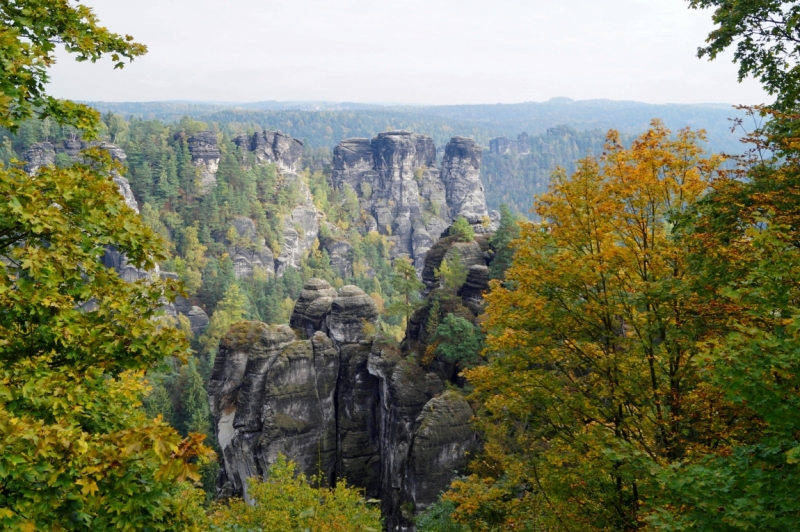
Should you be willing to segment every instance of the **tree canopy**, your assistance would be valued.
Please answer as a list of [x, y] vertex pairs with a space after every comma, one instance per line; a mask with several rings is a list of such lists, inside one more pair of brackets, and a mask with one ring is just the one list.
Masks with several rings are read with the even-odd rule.
[[49, 78], [47, 70], [55, 63], [55, 52], [58, 45], [63, 45], [67, 52], [75, 55], [75, 60], [95, 62], [109, 53], [117, 68], [123, 68], [125, 60], [131, 60], [146, 53], [146, 47], [133, 41], [132, 37], [113, 33], [101, 26], [91, 9], [81, 4], [74, 6], [66, 0], [18, 0], [0, 2], [0, 61], [3, 66], [0, 70], [0, 125], [16, 131], [22, 121], [33, 116], [52, 117], [58, 122], [80, 128], [88, 137], [97, 132], [99, 113], [88, 106], [54, 98], [47, 94], [46, 88]]

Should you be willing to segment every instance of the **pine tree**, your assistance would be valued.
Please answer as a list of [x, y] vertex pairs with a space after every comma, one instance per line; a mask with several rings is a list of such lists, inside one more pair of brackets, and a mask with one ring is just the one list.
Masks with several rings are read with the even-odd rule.
[[504, 280], [506, 270], [510, 267], [514, 254], [514, 250], [511, 244], [519, 235], [519, 220], [511, 211], [506, 204], [502, 204], [500, 207], [501, 218], [499, 227], [489, 241], [495, 252], [494, 256], [490, 265], [490, 278]]

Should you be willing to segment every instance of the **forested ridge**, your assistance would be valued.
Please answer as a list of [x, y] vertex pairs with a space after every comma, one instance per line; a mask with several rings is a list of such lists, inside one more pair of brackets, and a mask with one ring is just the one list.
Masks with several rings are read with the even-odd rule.
[[549, 128], [565, 125], [578, 131], [616, 129], [626, 134], [636, 134], [646, 129], [651, 119], [658, 117], [674, 130], [684, 127], [707, 130], [709, 149], [741, 154], [739, 139], [743, 132], [731, 133], [732, 118], [743, 118], [745, 114], [726, 104], [705, 104], [689, 105], [673, 104], [657, 105], [634, 102], [603, 100], [574, 101], [567, 98], [554, 98], [546, 102], [530, 102], [519, 104], [431, 106], [371, 106], [352, 104], [319, 104], [300, 102], [283, 106], [256, 103], [248, 104], [206, 104], [199, 102], [151, 102], [135, 103], [87, 102], [102, 113], [110, 111], [126, 118], [153, 119], [172, 122], [188, 116], [238, 132], [244, 132], [247, 128], [281, 130], [303, 141], [312, 148], [332, 147], [345, 138], [354, 137], [370, 138], [383, 131], [404, 129], [430, 135], [438, 146], [442, 146], [454, 135], [470, 136], [485, 147], [492, 138], [504, 135], [514, 137], [523, 132], [533, 135], [544, 135]]
[[[111, 56], [118, 68], [147, 52], [145, 45], [101, 27], [90, 9], [61, 0], [30, 0], [0, 5], [3, 23], [0, 175], [0, 526], [8, 530], [264, 530], [470, 532], [486, 531], [795, 530], [800, 514], [799, 342], [800, 198], [797, 2], [689, 0], [689, 8], [710, 8], [715, 27], [698, 54], [711, 59], [733, 46], [741, 77], [754, 76], [776, 98], [772, 105], [739, 109], [745, 154], [716, 139], [728, 109], [717, 108], [709, 132], [695, 126], [695, 106], [656, 107], [664, 116], [643, 122], [638, 103], [553, 101], [543, 104], [402, 108], [317, 104], [311, 109], [267, 102], [240, 109], [219, 105], [169, 103], [91, 106], [53, 98], [46, 91], [56, 41], [81, 60]], [[578, 120], [587, 107], [604, 113]], [[373, 140], [339, 143], [355, 135]]]

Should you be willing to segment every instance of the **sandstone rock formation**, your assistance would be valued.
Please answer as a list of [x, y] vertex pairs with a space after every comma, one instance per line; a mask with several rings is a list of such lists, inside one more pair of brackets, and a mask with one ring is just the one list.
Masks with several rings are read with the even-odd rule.
[[232, 225], [238, 237], [236, 242], [227, 242], [229, 255], [232, 259], [234, 274], [237, 278], [251, 278], [255, 272], [259, 270], [266, 275], [275, 275], [275, 262], [273, 253], [266, 245], [264, 241], [257, 236], [255, 222], [249, 218], [238, 216], [233, 218]]
[[444, 381], [434, 373], [426, 373], [416, 362], [381, 344], [368, 334], [367, 325], [377, 322], [378, 311], [372, 299], [356, 286], [345, 286], [336, 291], [324, 280], [312, 279], [306, 283], [293, 312], [290, 325], [307, 339], [299, 339], [289, 326], [270, 326], [250, 321], [234, 326], [221, 343], [209, 385], [209, 396], [219, 444], [223, 453], [223, 467], [217, 484], [221, 494], [244, 494], [247, 476], [263, 475], [281, 452], [296, 462], [307, 475], [321, 472], [325, 483], [340, 479], [364, 489], [367, 496], [380, 498], [389, 531], [413, 531], [413, 515], [433, 503], [467, 462], [469, 452], [477, 448], [477, 437], [468, 424], [472, 411], [459, 392], [444, 392]]
[[388, 236], [393, 245], [392, 258], [406, 256], [412, 259], [419, 272], [423, 267], [425, 254], [455, 218], [464, 215], [472, 224], [481, 224], [488, 213], [479, 176], [481, 150], [472, 140], [460, 137], [454, 137], [445, 149], [441, 169], [436, 166], [436, 149], [430, 137], [405, 131], [393, 131], [380, 134], [372, 140], [360, 138], [343, 140], [335, 149], [331, 177], [333, 185], [342, 190], [350, 188], [358, 195], [362, 210], [366, 213], [364, 231], [375, 230]]
[[499, 155], [503, 155], [511, 153], [512, 149], [512, 144], [510, 140], [505, 136], [501, 136], [490, 140], [489, 145], [491, 153]]
[[281, 453], [298, 463], [302, 471], [310, 476], [322, 472], [323, 481], [332, 484], [340, 456], [337, 440], [338, 413], [335, 406], [340, 363], [340, 349], [357, 344], [364, 339], [363, 324], [377, 321], [377, 310], [369, 297], [356, 287], [347, 285], [331, 296], [332, 289], [324, 281], [315, 280], [306, 286], [300, 307], [295, 309], [292, 322], [305, 324], [309, 312], [320, 299], [327, 299], [331, 311], [324, 318], [327, 328], [337, 332], [330, 336], [306, 326], [306, 332], [313, 333], [308, 340], [300, 340], [288, 325], [270, 326], [262, 323], [246, 322], [234, 326], [222, 340], [209, 383], [209, 398], [216, 425], [217, 438], [224, 457], [224, 465], [219, 482], [221, 489], [231, 493], [243, 493], [249, 476], [262, 475]]
[[33, 175], [39, 168], [53, 165], [55, 161], [55, 148], [50, 142], [40, 142], [32, 145], [23, 155], [26, 162], [25, 171], [29, 174]]
[[255, 133], [251, 136], [241, 135], [233, 139], [234, 143], [241, 148], [254, 153], [256, 160], [260, 163], [274, 163], [282, 173], [297, 173], [301, 168], [303, 152], [303, 142], [279, 131], [261, 131]]
[[192, 160], [192, 164], [199, 168], [200, 172], [200, 189], [201, 193], [207, 193], [216, 184], [216, 174], [218, 170], [221, 156], [217, 143], [217, 135], [212, 131], [204, 131], [196, 134], [188, 139], [188, 145]]
[[284, 220], [283, 231], [283, 243], [280, 255], [276, 258], [275, 270], [278, 275], [282, 274], [287, 267], [299, 268], [301, 261], [313, 247], [318, 237], [321, 214], [314, 205], [310, 191], [307, 185], [299, 176], [289, 173], [286, 177], [297, 185], [303, 198], [301, 203], [293, 208], [290, 213]]
[[463, 216], [472, 224], [480, 224], [483, 219], [489, 215], [486, 203], [483, 186], [480, 178], [481, 150], [472, 139], [461, 137], [454, 137], [445, 148], [445, 153], [442, 163], [441, 179], [445, 183], [447, 204], [452, 214], [452, 218]]

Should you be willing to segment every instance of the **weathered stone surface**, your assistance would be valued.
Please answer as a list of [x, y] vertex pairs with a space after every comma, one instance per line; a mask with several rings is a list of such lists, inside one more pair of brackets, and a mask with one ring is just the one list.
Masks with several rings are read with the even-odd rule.
[[439, 171], [436, 167], [436, 151], [432, 138], [405, 131], [393, 131], [380, 134], [373, 139], [350, 139], [343, 141], [335, 148], [331, 178], [335, 186], [340, 189], [350, 188], [358, 195], [362, 209], [366, 212], [364, 232], [375, 230], [390, 237], [393, 244], [391, 258], [406, 256], [421, 265], [427, 246], [414, 247], [415, 235], [418, 243], [439, 238], [431, 233], [423, 220], [433, 221], [434, 234], [440, 225], [447, 225], [434, 219], [446, 214], [446, 197], [444, 185], [439, 178]]
[[255, 223], [252, 219], [242, 216], [236, 216], [231, 220], [231, 224], [236, 231], [239, 238], [255, 242], [256, 238], [256, 227]]
[[468, 454], [479, 448], [477, 436], [469, 423], [473, 413], [467, 401], [457, 392], [450, 390], [430, 400], [423, 408], [416, 420], [417, 429], [414, 434], [404, 480], [406, 495], [413, 504], [415, 513], [419, 513], [437, 501], [440, 493], [446, 490], [452, 481], [454, 474], [464, 470], [469, 460]]
[[297, 173], [301, 168], [303, 152], [303, 145], [301, 141], [279, 131], [261, 131], [255, 133], [251, 136], [241, 135], [232, 140], [241, 148], [253, 152], [260, 163], [274, 163], [282, 173]]
[[481, 306], [483, 303], [483, 294], [489, 290], [489, 268], [483, 264], [474, 264], [469, 267], [466, 281], [457, 293], [462, 299], [471, 304]]
[[448, 251], [456, 242], [456, 238], [447, 236], [442, 238], [435, 243], [427, 253], [425, 259], [421, 279], [430, 290], [437, 287], [439, 283], [434, 271], [439, 268]]
[[360, 138], [344, 140], [335, 148], [331, 176], [333, 185], [342, 190], [351, 189], [358, 195], [362, 209], [365, 213], [364, 232], [375, 230], [388, 236], [392, 244], [390, 258], [409, 257], [420, 275], [424, 267], [424, 256], [456, 217], [465, 216], [479, 233], [485, 230], [481, 224], [488, 214], [479, 173], [482, 150], [470, 139], [455, 136], [447, 146], [441, 168], [436, 167], [436, 150], [431, 138], [406, 131], [393, 131], [380, 134], [372, 140]]
[[381, 451], [379, 431], [378, 379], [369, 373], [367, 366], [371, 345], [348, 344], [341, 346], [337, 395], [338, 415], [337, 452], [337, 476], [346, 479], [348, 485], [355, 485], [365, 489], [367, 497], [380, 497]]
[[298, 468], [308, 476], [320, 474], [322, 484], [333, 485], [336, 462], [336, 413], [334, 399], [338, 374], [339, 356], [329, 338], [322, 333], [318, 333], [310, 340], [291, 343], [283, 349], [270, 369], [265, 382], [261, 412], [262, 425], [258, 451], [258, 462], [262, 472], [276, 462], [279, 454], [283, 454], [298, 464]]
[[121, 195], [122, 195], [127, 206], [134, 210], [137, 213], [139, 213], [138, 203], [132, 191], [129, 183], [127, 179], [119, 175], [114, 174], [113, 180], [117, 185]]
[[291, 317], [290, 324], [293, 328], [300, 329], [309, 339], [318, 331], [327, 332], [326, 319], [334, 298], [337, 294], [336, 290], [332, 288], [328, 282], [321, 279], [311, 278], [304, 286], [296, 303]]
[[348, 285], [339, 289], [331, 305], [331, 311], [327, 319], [327, 326], [330, 336], [337, 344], [352, 343], [357, 343], [366, 338], [364, 327], [367, 323], [376, 324], [378, 317], [378, 311], [373, 299], [361, 289], [353, 285]]
[[432, 380], [439, 380], [433, 375], [431, 380], [419, 366], [405, 359], [399, 358], [374, 347], [368, 358], [368, 371], [379, 379], [380, 413], [379, 437], [381, 444], [381, 486], [380, 495], [382, 511], [386, 519], [387, 530], [396, 531], [413, 530], [413, 512], [404, 512], [405, 503], [412, 501], [405, 481], [413, 443], [414, 435], [418, 425], [417, 419], [424, 406], [432, 397], [438, 386], [432, 386]]
[[33, 174], [37, 172], [39, 168], [54, 165], [55, 159], [55, 150], [53, 145], [48, 142], [40, 142], [32, 145], [23, 155], [24, 160], [26, 161], [25, 170], [28, 174]]
[[301, 194], [302, 203], [292, 209], [289, 216], [285, 217], [283, 231], [283, 244], [280, 255], [276, 259], [276, 273], [281, 275], [287, 267], [299, 268], [301, 260], [306, 256], [318, 240], [320, 219], [322, 215], [314, 206], [311, 194], [305, 181], [295, 175], [289, 174], [287, 177], [291, 183], [296, 184]]
[[188, 311], [184, 313], [188, 319], [191, 327], [191, 330], [194, 336], [199, 336], [209, 324], [209, 318], [204, 310], [197, 306], [192, 306]]
[[217, 143], [217, 135], [212, 131], [204, 131], [196, 134], [188, 139], [188, 145], [191, 155], [193, 164], [200, 169], [201, 174], [200, 185], [201, 192], [206, 193], [216, 184], [216, 175], [221, 156]]
[[229, 253], [232, 258], [234, 274], [238, 278], [251, 278], [255, 272], [259, 270], [268, 275], [274, 275], [274, 257], [270, 249], [265, 246], [258, 245], [252, 248], [248, 248], [237, 246], [230, 246]]
[[221, 489], [233, 493], [245, 493], [247, 476], [264, 475], [281, 453], [297, 463], [301, 471], [310, 476], [321, 471], [325, 482], [333, 483], [336, 460], [336, 418], [334, 400], [339, 363], [338, 354], [331, 341], [322, 333], [315, 334], [310, 340], [299, 341], [288, 325], [272, 326], [254, 322], [244, 322], [234, 326], [222, 340], [209, 383], [209, 398], [218, 441], [223, 454], [224, 466], [219, 480]]
[[353, 247], [346, 240], [340, 239], [335, 239], [331, 238], [324, 241], [323, 246], [330, 256], [331, 266], [338, 274], [343, 279], [352, 275], [352, 253]]
[[489, 145], [491, 153], [499, 155], [503, 155], [511, 153], [512, 149], [512, 143], [506, 136], [502, 136], [490, 140]]
[[334, 291], [326, 281], [312, 278], [305, 286], [292, 315], [292, 325], [311, 337], [300, 341], [288, 326], [272, 326], [248, 321], [235, 325], [222, 340], [209, 384], [209, 399], [224, 463], [218, 482], [219, 494], [245, 494], [247, 476], [263, 476], [280, 453], [289, 457], [308, 475], [321, 471], [325, 483], [332, 484], [337, 478], [364, 489], [367, 496], [380, 498], [389, 531], [412, 531], [414, 514], [429, 506], [465, 464], [468, 452], [476, 447], [475, 433], [467, 425], [472, 411], [457, 392], [444, 392], [444, 383], [435, 373], [426, 373], [412, 358], [402, 358], [395, 348], [385, 348], [364, 333], [364, 324], [377, 320], [377, 311], [370, 297], [353, 285]]
[[483, 186], [480, 180], [481, 148], [471, 139], [463, 137], [454, 137], [445, 148], [445, 153], [442, 163], [441, 179], [445, 183], [447, 202], [451, 218], [464, 217], [471, 223], [479, 223], [483, 217], [488, 216]]
[[237, 278], [251, 278], [255, 272], [259, 271], [266, 275], [275, 275], [275, 259], [273, 253], [257, 235], [255, 222], [249, 218], [241, 216], [232, 218], [231, 225], [236, 230], [236, 245], [226, 237], [225, 242], [228, 246], [228, 253], [232, 260], [234, 273]]

